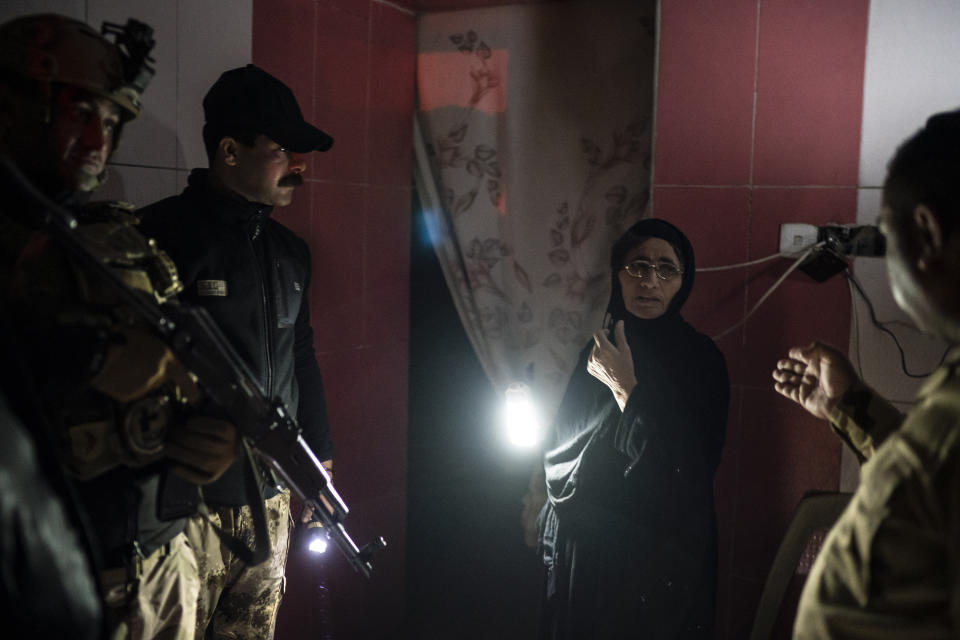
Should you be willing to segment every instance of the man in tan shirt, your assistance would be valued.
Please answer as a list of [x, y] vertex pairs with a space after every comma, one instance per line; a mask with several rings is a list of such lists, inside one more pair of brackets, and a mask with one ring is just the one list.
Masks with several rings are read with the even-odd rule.
[[[860, 485], [850, 504], [831, 531], [804, 587], [794, 629], [794, 638], [935, 639], [960, 637], [960, 348], [954, 346], [939, 369], [926, 381], [913, 408], [904, 416], [861, 381], [845, 356], [833, 348], [816, 342], [808, 347], [791, 349], [773, 373], [775, 389], [829, 424], [864, 460]], [[897, 302], [918, 327], [957, 346], [960, 339], [960, 110], [931, 116], [924, 128], [900, 146], [889, 165], [879, 223], [887, 241], [886, 261], [891, 288]]]

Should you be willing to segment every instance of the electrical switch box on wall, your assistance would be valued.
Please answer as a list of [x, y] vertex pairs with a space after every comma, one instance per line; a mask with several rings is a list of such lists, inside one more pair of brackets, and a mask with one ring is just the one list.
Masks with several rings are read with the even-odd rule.
[[[819, 226], [806, 223], [785, 223], [780, 226], [780, 253], [787, 257], [805, 256], [798, 268], [818, 282], [822, 282], [848, 268], [849, 259], [854, 256], [873, 257], [882, 257], [885, 253], [885, 239], [878, 227], [871, 225], [844, 225], [838, 224]], [[809, 248], [814, 250], [805, 253]]]
[[780, 225], [780, 236], [779, 251], [782, 253], [798, 253], [812, 246], [818, 242], [818, 226], [806, 223], [785, 223]]

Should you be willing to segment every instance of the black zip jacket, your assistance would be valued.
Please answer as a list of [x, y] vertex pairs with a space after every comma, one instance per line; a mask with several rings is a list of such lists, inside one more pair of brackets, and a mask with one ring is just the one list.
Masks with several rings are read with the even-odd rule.
[[[307, 244], [287, 228], [270, 218], [271, 208], [217, 191], [208, 184], [208, 170], [196, 169], [190, 174], [187, 188], [180, 195], [167, 198], [140, 210], [140, 230], [173, 258], [185, 287], [180, 299], [206, 308], [270, 397], [280, 398], [297, 418], [304, 438], [321, 461], [332, 458], [332, 451], [321, 374], [315, 356], [307, 293], [310, 276], [310, 254]], [[218, 481], [202, 488], [206, 502], [218, 506], [240, 506], [248, 502], [244, 494], [242, 460], [238, 460]]]

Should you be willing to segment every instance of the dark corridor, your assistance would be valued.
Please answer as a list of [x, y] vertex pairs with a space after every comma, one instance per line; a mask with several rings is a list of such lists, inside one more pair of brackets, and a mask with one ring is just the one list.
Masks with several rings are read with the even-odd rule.
[[524, 545], [520, 522], [521, 504], [537, 454], [515, 452], [501, 439], [496, 420], [499, 400], [471, 347], [449, 293], [437, 257], [431, 248], [418, 201], [414, 201], [411, 241], [410, 372], [408, 466], [407, 637], [414, 639], [495, 639], [532, 638], [535, 630], [540, 566], [532, 550]]

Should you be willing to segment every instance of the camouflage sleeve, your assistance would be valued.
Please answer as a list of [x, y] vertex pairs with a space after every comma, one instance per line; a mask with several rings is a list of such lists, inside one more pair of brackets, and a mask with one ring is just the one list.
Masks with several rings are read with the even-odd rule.
[[854, 450], [861, 462], [870, 458], [889, 435], [898, 429], [904, 419], [904, 415], [872, 389], [861, 382], [857, 382], [848, 389], [835, 408], [830, 417], [831, 428]]

